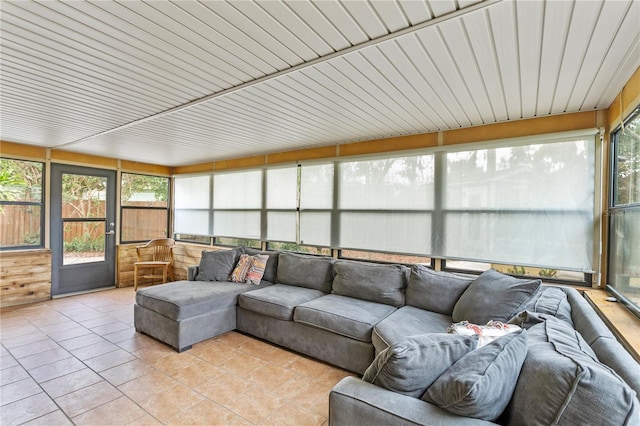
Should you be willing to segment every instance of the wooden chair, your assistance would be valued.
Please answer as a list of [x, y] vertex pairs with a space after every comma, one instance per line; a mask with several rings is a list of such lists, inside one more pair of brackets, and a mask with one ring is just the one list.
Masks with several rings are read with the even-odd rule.
[[[174, 239], [166, 238], [161, 239], [155, 239], [150, 241], [145, 245], [136, 247], [137, 260], [134, 264], [134, 291], [137, 291], [139, 270], [144, 269], [151, 269], [151, 274], [142, 275], [140, 278], [149, 278], [151, 279], [162, 278], [162, 283], [167, 283], [167, 277], [172, 278], [171, 269], [173, 262], [173, 250], [175, 243]], [[162, 274], [155, 274], [155, 268], [162, 268]], [[149, 259], [151, 253], [151, 261]]]

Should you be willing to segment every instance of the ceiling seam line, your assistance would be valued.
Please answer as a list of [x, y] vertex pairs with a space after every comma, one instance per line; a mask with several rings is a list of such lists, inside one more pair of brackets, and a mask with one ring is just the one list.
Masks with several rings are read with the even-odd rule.
[[331, 54], [323, 56], [308, 62], [271, 74], [256, 79], [188, 102], [168, 109], [153, 115], [136, 120], [77, 140], [56, 145], [55, 148], [65, 147], [79, 143], [139, 124], [165, 116], [194, 106], [216, 98], [225, 96], [248, 87], [286, 75], [312, 66], [321, 63], [325, 63], [329, 61], [383, 42], [395, 39], [405, 35], [414, 33], [421, 30], [481, 9], [486, 9], [490, 6], [503, 1], [504, 0], [488, 0], [485, 2], [481, 2], [429, 21], [388, 34]]

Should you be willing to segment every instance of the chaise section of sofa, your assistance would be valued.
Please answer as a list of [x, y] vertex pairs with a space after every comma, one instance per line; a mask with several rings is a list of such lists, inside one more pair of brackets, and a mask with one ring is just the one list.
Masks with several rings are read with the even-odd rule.
[[149, 335], [173, 347], [179, 352], [189, 349], [193, 344], [232, 330], [236, 329], [236, 308], [238, 295], [247, 291], [255, 290], [255, 285], [219, 282], [178, 281], [164, 285], [139, 290], [136, 295], [136, 303], [134, 307], [134, 318], [136, 331]]
[[[137, 290], [134, 308], [134, 323], [137, 331], [151, 336], [171, 346], [179, 352], [189, 349], [194, 344], [232, 330], [236, 329], [236, 312], [239, 295], [246, 292], [271, 286], [271, 282], [262, 279], [259, 285], [229, 282], [229, 278], [243, 249], [239, 248], [225, 251], [204, 251], [200, 265], [188, 268], [188, 280], [169, 283]], [[266, 269], [270, 266], [273, 274], [275, 259]]]

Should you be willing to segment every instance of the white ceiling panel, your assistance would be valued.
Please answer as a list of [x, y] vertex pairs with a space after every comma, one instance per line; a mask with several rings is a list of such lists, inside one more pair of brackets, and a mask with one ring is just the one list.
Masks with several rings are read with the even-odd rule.
[[519, 48], [517, 34], [518, 25], [515, 18], [516, 14], [516, 2], [502, 2], [488, 9], [490, 24], [490, 30], [493, 38], [493, 42], [503, 89], [507, 106], [508, 118], [510, 120], [523, 118], [522, 111], [521, 92], [521, 83], [519, 61]]
[[516, 3], [517, 7], [516, 12], [519, 61], [521, 94], [520, 98], [522, 103], [521, 110], [524, 117], [534, 117], [537, 111], [538, 93], [537, 84], [539, 77], [541, 58], [542, 37], [544, 28], [543, 24], [544, 20], [544, 8], [545, 4], [542, 2], [525, 1], [525, 2]]
[[537, 92], [537, 106], [536, 115], [543, 115], [551, 113], [559, 83], [561, 72], [563, 70], [566, 54], [571, 53], [565, 51], [573, 17], [574, 3], [570, 2], [556, 1], [545, 4], [545, 12], [543, 25], [542, 44], [539, 67], [542, 77], [536, 86]]
[[[389, 32], [394, 32], [409, 26], [409, 20], [405, 14], [404, 11], [396, 1], [372, 0], [371, 3], [374, 9]], [[421, 2], [415, 2], [418, 4]]]
[[353, 18], [368, 36], [371, 40], [385, 35], [389, 32], [384, 22], [372, 5], [371, 2], [365, 1], [346, 1], [341, 3], [346, 8]]
[[1, 1], [0, 6], [0, 139], [130, 160], [177, 166], [237, 157], [450, 129], [552, 114], [606, 108], [640, 64], [640, 2], [625, 1], [393, 0], [307, 1], [137, 1], [122, 2], [28, 1]]
[[[463, 17], [462, 21], [463, 25], [463, 30], [470, 44], [470, 48], [479, 71], [482, 84], [488, 98], [489, 106], [481, 109], [485, 121], [489, 122], [488, 117], [494, 117], [494, 121], [504, 121], [508, 119], [507, 106], [497, 56], [495, 53], [495, 46], [490, 28], [490, 20], [487, 11], [468, 15]], [[478, 103], [482, 96], [480, 94]], [[443, 30], [447, 29], [443, 26]]]

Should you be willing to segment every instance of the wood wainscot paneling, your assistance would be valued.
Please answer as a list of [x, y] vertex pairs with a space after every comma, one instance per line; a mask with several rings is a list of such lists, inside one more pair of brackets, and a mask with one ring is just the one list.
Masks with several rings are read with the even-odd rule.
[[[187, 280], [187, 271], [189, 266], [197, 265], [200, 263], [201, 255], [203, 250], [220, 250], [220, 248], [197, 244], [177, 243], [174, 249], [174, 264], [171, 271], [174, 281]], [[134, 283], [134, 264], [137, 260], [136, 247], [142, 245], [142, 243], [136, 244], [125, 244], [117, 246], [117, 257], [118, 261], [117, 272], [117, 287], [132, 287]], [[145, 285], [153, 283], [150, 279], [141, 279], [139, 281], [139, 285]]]
[[2, 252], [2, 261], [0, 267], [0, 308], [36, 302], [45, 301], [51, 299], [51, 251], [47, 249], [35, 250], [9, 252]]
[[202, 254], [202, 251], [209, 251], [220, 250], [220, 248], [205, 245], [182, 243], [177, 243], [174, 249], [174, 272], [176, 280], [186, 280], [188, 267], [190, 266], [199, 265]]
[[116, 249], [117, 267], [117, 274], [116, 287], [133, 287], [134, 283], [134, 262], [137, 262], [136, 246], [143, 244], [125, 244], [123, 245], [118, 245]]

